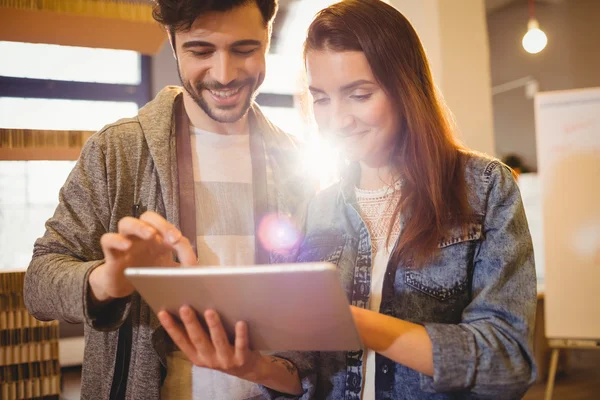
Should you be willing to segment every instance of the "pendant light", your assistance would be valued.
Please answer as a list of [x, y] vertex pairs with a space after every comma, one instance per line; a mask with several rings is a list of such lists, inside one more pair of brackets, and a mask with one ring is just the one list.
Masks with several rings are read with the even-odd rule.
[[524, 48], [528, 53], [535, 54], [540, 52], [546, 47], [547, 43], [547, 37], [543, 31], [539, 29], [539, 25], [537, 20], [535, 17], [535, 9], [534, 0], [529, 0], [529, 13], [528, 32], [524, 36], [522, 40], [522, 44]]

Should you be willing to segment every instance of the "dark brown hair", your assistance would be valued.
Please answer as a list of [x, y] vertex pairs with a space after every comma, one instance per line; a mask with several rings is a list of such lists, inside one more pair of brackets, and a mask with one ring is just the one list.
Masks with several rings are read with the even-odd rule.
[[265, 26], [270, 26], [278, 9], [278, 0], [178, 0], [157, 0], [153, 10], [153, 16], [156, 21], [168, 27], [171, 32], [190, 29], [196, 18], [204, 13], [214, 11], [221, 12], [225, 12], [244, 5], [255, 3], [258, 7], [262, 15]]
[[364, 52], [375, 77], [398, 111], [401, 121], [392, 162], [398, 170], [403, 181], [402, 193], [393, 218], [397, 218], [400, 211], [406, 216], [406, 224], [400, 236], [398, 245], [391, 256], [393, 260], [422, 264], [438, 254], [438, 243], [452, 223], [469, 222], [472, 218], [468, 198], [468, 190], [464, 175], [463, 148], [453, 136], [454, 128], [443, 102], [437, 93], [425, 53], [417, 34], [407, 19], [396, 9], [379, 0], [348, 0], [333, 5], [319, 12], [310, 26], [305, 44], [304, 54], [311, 50], [350, 51]]

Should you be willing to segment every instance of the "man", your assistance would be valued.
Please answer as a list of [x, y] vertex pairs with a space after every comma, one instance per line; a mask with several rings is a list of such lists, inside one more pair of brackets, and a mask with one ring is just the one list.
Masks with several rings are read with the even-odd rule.
[[259, 389], [248, 382], [220, 372], [196, 367], [172, 344], [157, 318], [124, 277], [124, 268], [136, 266], [219, 265], [266, 263], [275, 259], [271, 251], [277, 244], [259, 242], [256, 232], [261, 223], [275, 215], [284, 218], [301, 215], [312, 192], [311, 186], [298, 175], [298, 151], [293, 141], [269, 123], [252, 100], [265, 75], [265, 56], [268, 49], [272, 22], [277, 8], [277, 0], [158, 0], [154, 12], [155, 18], [167, 28], [183, 86], [165, 88], [133, 118], [119, 121], [104, 128], [87, 141], [77, 164], [60, 192], [60, 202], [53, 217], [46, 223], [46, 234], [35, 243], [33, 258], [25, 279], [25, 300], [29, 311], [40, 320], [60, 319], [74, 323], [85, 322], [86, 343], [82, 379], [82, 398], [171, 399], [175, 398], [242, 399], [259, 395]]
[[520, 156], [513, 154], [509, 154], [503, 158], [503, 162], [511, 168], [514, 177], [517, 181], [521, 174], [529, 172], [529, 171], [525, 166]]

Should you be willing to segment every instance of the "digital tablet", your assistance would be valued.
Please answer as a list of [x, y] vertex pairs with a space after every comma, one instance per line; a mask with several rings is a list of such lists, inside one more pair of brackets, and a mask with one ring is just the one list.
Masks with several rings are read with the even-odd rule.
[[234, 339], [234, 326], [237, 321], [245, 321], [248, 325], [250, 347], [255, 350], [276, 351], [337, 351], [360, 350], [361, 342], [352, 317], [345, 291], [342, 286], [335, 266], [327, 263], [304, 263], [230, 267], [140, 268], [127, 268], [124, 273], [143, 298], [156, 313], [164, 309], [177, 317], [181, 305], [189, 305], [199, 313], [199, 318], [205, 327], [202, 315], [207, 308], [217, 311], [230, 339]]

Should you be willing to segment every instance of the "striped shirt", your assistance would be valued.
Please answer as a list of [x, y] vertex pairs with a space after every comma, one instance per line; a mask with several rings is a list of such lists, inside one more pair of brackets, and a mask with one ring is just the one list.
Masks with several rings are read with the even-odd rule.
[[193, 171], [195, 187], [196, 223], [198, 258], [199, 265], [207, 266], [236, 265], [250, 265], [254, 263], [255, 242], [251, 155], [249, 145], [249, 135], [223, 135], [204, 131], [194, 128], [191, 132]]
[[[204, 266], [254, 265], [255, 243], [252, 171], [249, 135], [225, 135], [204, 131], [191, 127], [190, 134], [192, 153], [196, 216], [196, 224], [198, 263]], [[162, 389], [161, 399], [243, 399], [252, 398], [260, 394], [259, 388], [251, 383], [217, 371], [193, 366], [181, 351], [176, 351], [168, 355], [168, 374]]]

